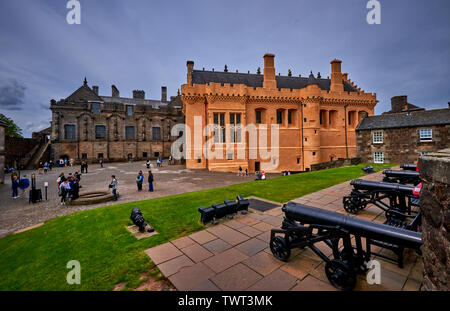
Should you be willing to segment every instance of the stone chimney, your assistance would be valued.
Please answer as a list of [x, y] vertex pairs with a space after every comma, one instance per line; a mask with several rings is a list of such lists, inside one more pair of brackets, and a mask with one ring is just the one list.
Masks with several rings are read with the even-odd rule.
[[335, 59], [330, 62], [331, 64], [331, 80], [330, 91], [341, 92], [343, 92], [344, 89], [342, 79], [343, 77], [341, 71], [341, 65], [342, 61], [337, 59]]
[[264, 58], [264, 71], [263, 84], [263, 88], [275, 89], [277, 88], [275, 76], [274, 57], [276, 56], [273, 54], [265, 54], [263, 58]]
[[187, 84], [191, 86], [192, 86], [192, 74], [194, 66], [194, 62], [192, 61], [187, 61]]
[[[391, 112], [395, 113], [400, 112], [404, 109], [406, 110], [407, 110], [407, 95], [403, 95], [399, 96], [395, 96], [391, 98]], [[406, 106], [406, 109], [405, 108]]]
[[112, 92], [112, 97], [120, 97], [120, 93], [116, 86], [114, 85], [111, 86]]
[[166, 86], [162, 86], [161, 89], [161, 100], [162, 102], [166, 102], [167, 100], [167, 88]]
[[145, 99], [145, 91], [143, 90], [133, 90], [133, 98], [136, 99]]
[[94, 85], [92, 88], [93, 92], [97, 95], [99, 95], [99, 86]]

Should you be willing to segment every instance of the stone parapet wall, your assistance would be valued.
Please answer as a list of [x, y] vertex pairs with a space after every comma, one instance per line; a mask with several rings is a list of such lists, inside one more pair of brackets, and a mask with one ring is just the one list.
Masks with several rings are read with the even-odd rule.
[[450, 148], [430, 155], [424, 156], [419, 158], [420, 177], [423, 182], [420, 198], [420, 206], [422, 213], [422, 226], [423, 240], [422, 253], [424, 280], [424, 290], [449, 290], [450, 252]]
[[320, 170], [333, 168], [351, 165], [356, 165], [362, 162], [360, 158], [350, 158], [348, 159], [340, 159], [333, 161], [325, 162], [311, 165], [311, 171], [315, 171]]

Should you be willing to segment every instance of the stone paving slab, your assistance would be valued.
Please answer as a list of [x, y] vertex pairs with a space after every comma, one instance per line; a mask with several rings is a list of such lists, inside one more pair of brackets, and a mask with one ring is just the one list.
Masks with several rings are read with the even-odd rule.
[[[281, 226], [283, 215], [281, 206], [265, 212], [249, 211], [249, 215], [240, 215], [232, 220], [222, 220], [220, 224], [150, 249], [146, 252], [163, 273], [178, 290], [222, 290], [295, 291], [333, 291], [337, 290], [329, 283], [325, 273], [325, 263], [309, 248], [293, 249], [288, 262], [279, 261], [272, 254], [269, 247], [270, 230]], [[415, 291], [420, 290], [423, 277], [420, 256], [413, 251], [405, 251], [404, 268], [400, 269], [397, 264], [377, 256], [373, 257], [381, 262], [382, 275], [382, 285], [368, 285], [365, 275], [358, 275], [358, 281], [355, 290], [373, 291], [382, 290], [394, 290]], [[348, 181], [293, 200], [295, 202], [336, 212], [347, 214], [343, 208], [342, 197], [350, 193], [351, 189]], [[385, 222], [384, 213], [378, 208], [370, 205], [357, 215], [351, 216], [378, 222]], [[328, 257], [332, 256], [332, 251], [323, 241], [314, 245]], [[361, 177], [371, 180], [382, 180], [381, 172]], [[372, 246], [372, 251], [380, 251], [384, 255], [393, 256], [391, 251]], [[365, 240], [361, 239], [364, 247]]]

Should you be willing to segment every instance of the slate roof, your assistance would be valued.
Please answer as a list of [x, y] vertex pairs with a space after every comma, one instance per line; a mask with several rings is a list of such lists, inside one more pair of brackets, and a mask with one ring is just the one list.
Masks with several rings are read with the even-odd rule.
[[[217, 83], [244, 84], [249, 87], [263, 87], [263, 74], [234, 73], [228, 72], [221, 72], [197, 70], [193, 70], [192, 75], [192, 80], [193, 84], [204, 84], [212, 82]], [[299, 77], [279, 76], [276, 76], [277, 88], [300, 89], [305, 88], [308, 84], [309, 78], [305, 77]], [[323, 90], [329, 91], [330, 89], [331, 80], [329, 79], [314, 78], [317, 82], [319, 87]], [[351, 92], [359, 92], [357, 89], [347, 82], [343, 80], [344, 86], [344, 91]]]
[[362, 130], [385, 129], [390, 128], [413, 127], [440, 125], [450, 124], [450, 109], [445, 109], [423, 110], [397, 113], [385, 114], [363, 118], [356, 129], [358, 130]]
[[85, 83], [68, 97], [65, 99], [68, 101], [78, 101], [82, 100], [93, 101], [104, 101], [87, 85], [86, 81]]

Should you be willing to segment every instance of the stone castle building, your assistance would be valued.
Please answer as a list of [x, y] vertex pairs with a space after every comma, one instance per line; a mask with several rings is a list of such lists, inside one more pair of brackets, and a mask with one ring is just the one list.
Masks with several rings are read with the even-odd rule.
[[407, 102], [407, 96], [392, 96], [391, 103], [392, 109], [380, 115], [368, 117], [361, 120], [356, 130], [357, 140], [357, 155], [363, 162], [386, 163], [415, 163], [421, 155], [437, 151], [443, 149], [450, 148], [450, 103], [448, 108], [428, 110], [411, 104]]
[[[348, 73], [341, 73], [341, 60], [331, 60], [331, 78], [321, 78], [319, 73], [316, 78], [311, 72], [309, 77], [293, 77], [290, 70], [287, 76], [276, 75], [273, 54], [265, 54], [264, 59], [264, 71], [261, 75], [259, 68], [257, 74], [228, 72], [226, 66], [224, 72], [196, 70], [192, 61], [187, 61], [187, 83], [182, 85], [181, 98], [187, 126], [191, 129], [192, 134], [186, 145], [186, 164], [189, 169], [207, 169], [213, 171], [237, 171], [239, 166], [252, 172], [260, 170], [279, 172], [287, 170], [294, 171], [308, 171], [312, 164], [356, 156], [355, 128], [364, 114], [373, 115], [376, 102], [376, 94], [366, 93], [348, 78]], [[260, 128], [264, 125], [269, 127], [267, 145], [270, 150], [271, 124], [279, 124], [279, 137], [278, 158], [265, 159], [258, 153], [256, 158], [249, 156], [254, 148], [246, 130], [251, 123]], [[214, 141], [215, 146], [224, 145], [228, 140], [233, 146], [232, 152], [223, 146], [222, 159], [205, 156], [204, 148], [194, 145], [194, 119], [214, 129], [208, 136], [202, 138], [202, 146], [207, 141]], [[244, 153], [245, 157], [237, 157], [238, 152]], [[266, 169], [269, 160], [273, 166]]]
[[150, 100], [145, 98], [145, 92], [141, 90], [133, 90], [133, 98], [121, 97], [119, 91], [116, 86], [112, 85], [112, 96], [100, 96], [98, 86], [89, 87], [85, 78], [83, 85], [67, 98], [57, 101], [51, 100], [50, 108], [52, 112], [51, 133], [51, 159], [56, 160], [62, 158], [73, 159], [78, 162], [83, 159], [90, 162], [97, 161], [102, 157], [105, 161], [121, 161], [131, 159], [147, 159], [161, 157], [166, 157], [170, 155], [172, 142], [179, 137], [171, 137], [171, 128], [178, 123], [184, 123], [184, 118], [182, 114], [182, 104], [179, 95], [167, 99], [167, 88], [163, 86], [160, 100]]

